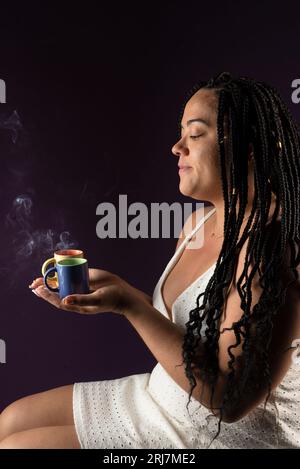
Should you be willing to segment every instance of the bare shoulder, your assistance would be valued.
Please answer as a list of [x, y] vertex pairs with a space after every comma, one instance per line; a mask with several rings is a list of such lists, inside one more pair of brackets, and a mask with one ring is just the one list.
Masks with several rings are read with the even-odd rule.
[[209, 206], [205, 206], [203, 207], [205, 208], [201, 207], [198, 209], [193, 211], [186, 220], [182, 230], [181, 231], [177, 242], [176, 249], [177, 250], [186, 237], [192, 230], [196, 225], [197, 221], [199, 221], [199, 216], [201, 217], [205, 217], [207, 213], [211, 211], [213, 207]]

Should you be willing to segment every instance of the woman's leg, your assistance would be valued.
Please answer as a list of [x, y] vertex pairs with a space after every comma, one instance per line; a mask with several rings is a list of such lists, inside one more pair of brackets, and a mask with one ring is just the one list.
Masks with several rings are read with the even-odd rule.
[[69, 425], [67, 426], [50, 426], [22, 431], [13, 434], [5, 438], [0, 443], [0, 449], [80, 449], [80, 445], [78, 441], [74, 425]]
[[59, 387], [53, 389], [27, 396], [17, 400], [4, 409], [0, 415], [0, 441], [11, 435], [26, 430], [35, 429], [41, 427], [74, 426], [72, 398], [73, 398], [73, 384]]

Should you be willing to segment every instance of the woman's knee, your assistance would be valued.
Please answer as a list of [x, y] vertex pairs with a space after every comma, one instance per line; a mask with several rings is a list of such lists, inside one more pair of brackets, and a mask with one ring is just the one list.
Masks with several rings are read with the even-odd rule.
[[0, 442], [8, 436], [16, 432], [22, 425], [24, 421], [24, 408], [24, 404], [23, 399], [19, 399], [9, 405], [4, 409], [0, 415]]
[[63, 425], [74, 425], [72, 405], [72, 401], [73, 385], [68, 385], [21, 398], [12, 403], [5, 408], [0, 415], [0, 442], [8, 436], [21, 431], [41, 427]]
[[16, 434], [11, 434], [6, 436], [5, 438], [0, 441], [0, 450], [3, 449], [22, 449], [18, 447], [20, 446], [19, 439], [19, 434], [17, 433], [18, 434], [14, 433]]
[[81, 449], [74, 425], [69, 426], [48, 427], [40, 428], [36, 428], [12, 434], [3, 439], [0, 443], [0, 449]]

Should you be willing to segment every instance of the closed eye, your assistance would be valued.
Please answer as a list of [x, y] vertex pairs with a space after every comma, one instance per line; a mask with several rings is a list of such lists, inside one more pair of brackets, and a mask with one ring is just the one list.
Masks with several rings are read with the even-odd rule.
[[190, 138], [195, 140], [196, 139], [202, 136], [203, 135], [205, 134], [199, 134], [201, 135], [194, 136], [190, 136]]

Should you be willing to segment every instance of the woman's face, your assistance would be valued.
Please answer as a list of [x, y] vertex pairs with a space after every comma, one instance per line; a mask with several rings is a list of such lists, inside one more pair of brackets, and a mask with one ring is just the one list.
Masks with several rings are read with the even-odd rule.
[[172, 153], [178, 157], [178, 165], [187, 166], [187, 168], [179, 171], [180, 182], [179, 189], [182, 194], [198, 200], [205, 200], [213, 202], [220, 198], [223, 199], [221, 183], [221, 172], [219, 164], [217, 130], [217, 117], [218, 97], [212, 90], [200, 89], [186, 104], [181, 124], [182, 125], [181, 138], [172, 148]]

